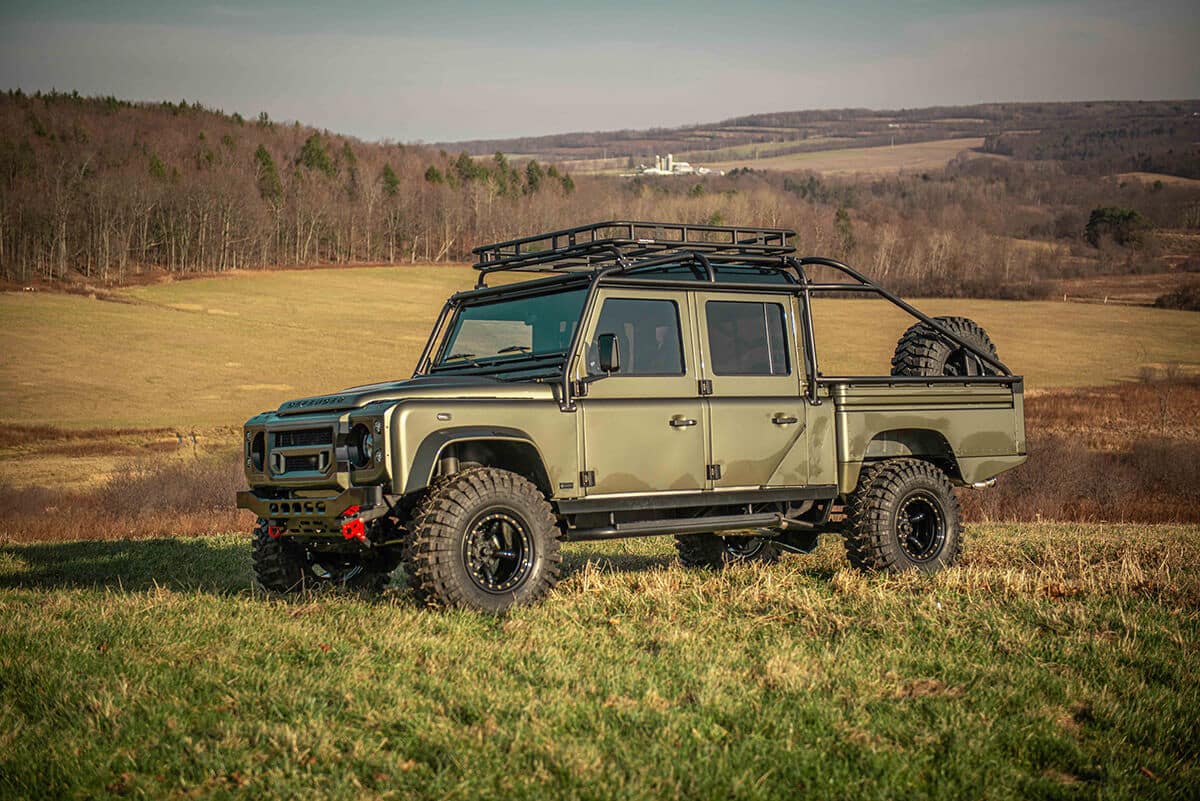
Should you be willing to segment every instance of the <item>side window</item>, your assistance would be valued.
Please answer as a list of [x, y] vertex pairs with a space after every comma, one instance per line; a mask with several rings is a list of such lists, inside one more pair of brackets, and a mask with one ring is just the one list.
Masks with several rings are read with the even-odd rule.
[[597, 359], [599, 335], [609, 333], [616, 335], [621, 362], [619, 375], [680, 375], [685, 373], [678, 310], [674, 301], [666, 300], [608, 298], [604, 302], [593, 339], [589, 346], [588, 371], [592, 374], [599, 374]]
[[790, 365], [786, 342], [784, 310], [781, 305], [772, 303], [725, 301], [707, 301], [706, 308], [707, 332], [713, 372], [717, 375], [767, 376], [788, 374]]

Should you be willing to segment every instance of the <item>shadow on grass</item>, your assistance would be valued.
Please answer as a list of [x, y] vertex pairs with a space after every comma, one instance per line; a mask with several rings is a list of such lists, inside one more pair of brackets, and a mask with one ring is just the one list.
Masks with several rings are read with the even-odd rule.
[[[159, 539], [26, 544], [0, 547], [0, 588], [57, 589], [102, 588], [137, 593], [158, 588], [223, 595], [249, 594], [253, 585], [249, 543], [241, 540], [192, 538], [182, 539]], [[631, 573], [668, 569], [676, 563], [675, 554], [616, 553], [592, 548], [564, 553], [562, 579], [584, 570], [589, 563], [604, 572]], [[392, 589], [406, 593], [407, 582], [402, 568], [393, 573]], [[826, 580], [835, 572], [827, 567], [814, 565], [805, 572]]]
[[149, 539], [141, 540], [47, 543], [0, 547], [0, 588], [38, 588], [42, 589], [107, 588], [135, 592], [161, 587], [177, 591], [197, 591], [219, 594], [249, 593], [251, 585], [250, 553], [247, 543], [224, 540], [184, 539]]

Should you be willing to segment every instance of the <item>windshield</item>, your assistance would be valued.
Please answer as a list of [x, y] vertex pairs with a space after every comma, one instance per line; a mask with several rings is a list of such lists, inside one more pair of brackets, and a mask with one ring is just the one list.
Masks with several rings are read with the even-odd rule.
[[435, 368], [466, 367], [488, 365], [502, 365], [508, 362], [562, 355], [569, 349], [574, 331], [578, 324], [587, 290], [582, 289], [549, 294], [523, 297], [464, 306], [459, 312]]

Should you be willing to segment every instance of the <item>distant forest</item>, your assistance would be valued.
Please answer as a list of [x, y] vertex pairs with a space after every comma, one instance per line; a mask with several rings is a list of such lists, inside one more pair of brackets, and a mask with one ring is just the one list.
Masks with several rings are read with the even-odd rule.
[[863, 109], [820, 110], [768, 113], [732, 118], [718, 123], [670, 128], [571, 133], [501, 140], [472, 140], [443, 146], [477, 155], [500, 152], [573, 159], [625, 157], [644, 162], [656, 155], [671, 152], [693, 160], [702, 160], [707, 152], [757, 145], [771, 145], [771, 156], [847, 147], [861, 147], [967, 137], [986, 137], [988, 150], [1027, 159], [1068, 161], [1084, 172], [1151, 170], [1200, 179], [1197, 144], [1200, 140], [1200, 100], [1179, 101], [1124, 101], [1057, 103], [999, 103], [886, 111]]
[[[565, 161], [508, 158], [499, 151], [477, 155], [426, 146], [366, 142], [306, 126], [227, 114], [182, 101], [151, 104], [65, 94], [31, 95], [0, 93], [0, 274], [9, 281], [123, 282], [149, 270], [185, 273], [297, 265], [469, 260], [471, 247], [499, 239], [602, 219], [627, 218], [795, 227], [801, 250], [851, 259], [904, 292], [1029, 297], [1050, 279], [1093, 272], [1157, 270], [1195, 255], [1188, 249], [1200, 227], [1200, 191], [1187, 182], [1101, 177], [1135, 169], [1183, 176], [1196, 175], [1200, 104], [1063, 104], [1003, 109], [1004, 131], [987, 135], [986, 153], [956, 160], [943, 170], [895, 176], [837, 179], [742, 170], [730, 175], [655, 180], [573, 175]], [[795, 126], [827, 118], [831, 112], [755, 116], [726, 122], [726, 128]], [[947, 126], [976, 131], [987, 107], [898, 113], [914, 121], [973, 114]], [[880, 112], [852, 112], [859, 137], [874, 137]], [[920, 136], [935, 139], [951, 128], [933, 127]], [[1162, 230], [1185, 234], [1163, 245]]]

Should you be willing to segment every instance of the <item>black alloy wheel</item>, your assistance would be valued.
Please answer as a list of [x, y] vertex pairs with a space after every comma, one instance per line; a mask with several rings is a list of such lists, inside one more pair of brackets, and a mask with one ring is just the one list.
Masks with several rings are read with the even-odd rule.
[[475, 585], [486, 592], [499, 594], [509, 592], [527, 578], [533, 566], [532, 547], [527, 524], [511, 510], [495, 510], [482, 515], [471, 527], [463, 541], [463, 555], [469, 574]]

